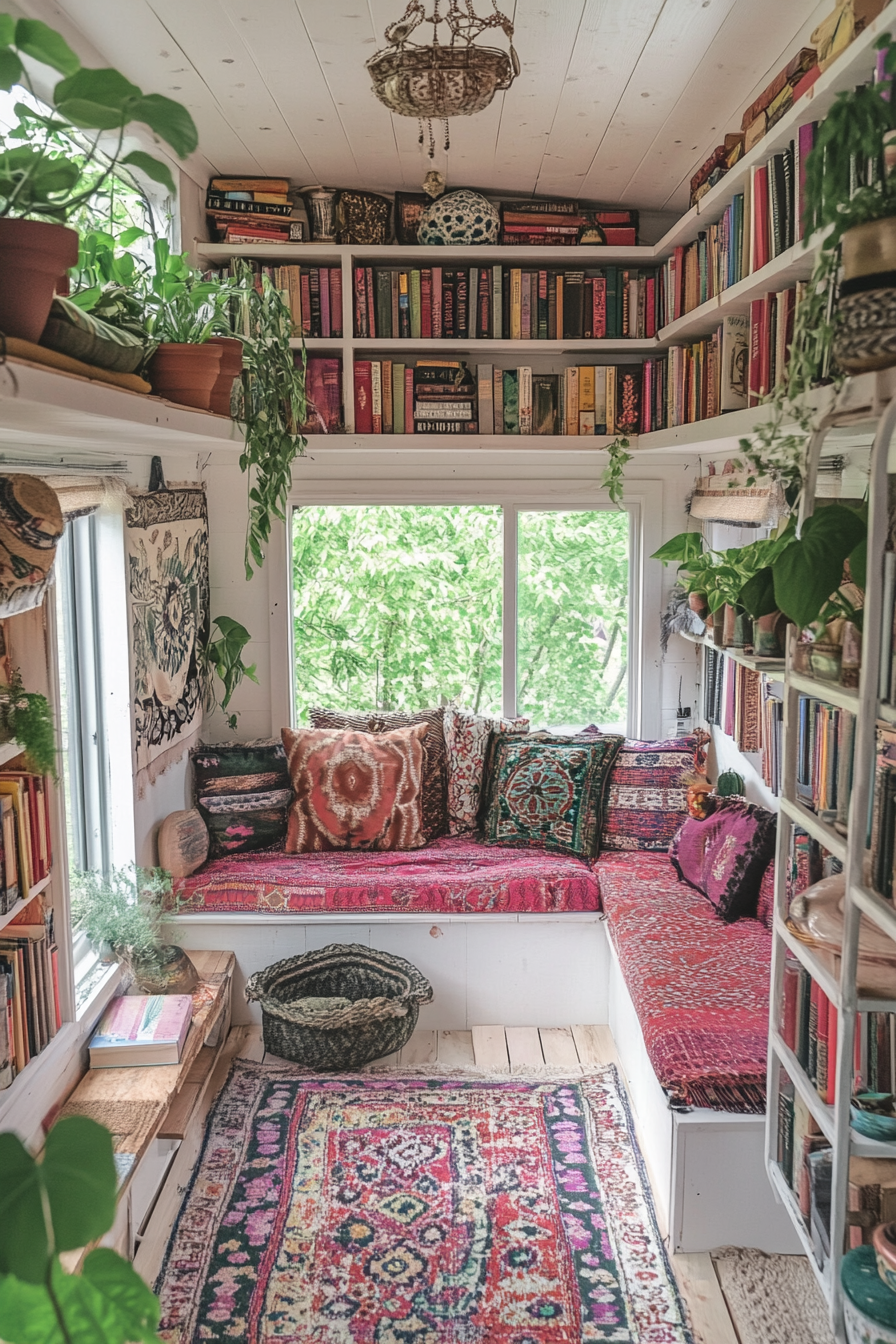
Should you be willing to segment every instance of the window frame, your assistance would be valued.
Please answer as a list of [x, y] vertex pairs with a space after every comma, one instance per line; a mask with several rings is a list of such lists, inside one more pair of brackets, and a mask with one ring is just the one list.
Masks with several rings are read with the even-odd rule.
[[[516, 482], [479, 480], [455, 481], [393, 480], [307, 481], [291, 496], [285, 523], [281, 523], [269, 549], [271, 681], [272, 729], [295, 723], [293, 595], [291, 577], [292, 511], [305, 505], [409, 505], [483, 504], [502, 507], [504, 536], [502, 697], [504, 713], [512, 713], [516, 702], [516, 639], [517, 617], [516, 569], [518, 516], [522, 512], [615, 510], [607, 493], [591, 480], [548, 482], [537, 480]], [[662, 571], [658, 563], [646, 564], [646, 560], [662, 543], [663, 485], [662, 481], [631, 481], [622, 508], [629, 513], [629, 597], [627, 737], [657, 739], [661, 734], [661, 665], [658, 615], [661, 609]], [[657, 612], [657, 619], [648, 624], [643, 617], [645, 612]]]

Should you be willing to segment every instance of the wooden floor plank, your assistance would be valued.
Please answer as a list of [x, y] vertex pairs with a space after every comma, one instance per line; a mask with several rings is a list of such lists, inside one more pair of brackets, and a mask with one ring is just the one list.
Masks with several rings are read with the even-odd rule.
[[538, 1029], [534, 1027], [509, 1027], [505, 1030], [507, 1049], [510, 1061], [511, 1073], [523, 1072], [527, 1068], [543, 1065], [544, 1059]]
[[576, 1070], [581, 1068], [579, 1057], [571, 1028], [540, 1028], [540, 1036], [544, 1060], [546, 1064], [556, 1067], [569, 1067]]
[[672, 1266], [682, 1294], [688, 1307], [697, 1344], [738, 1344], [739, 1337], [733, 1323], [709, 1253], [679, 1253], [671, 1256]]
[[507, 1050], [507, 1044], [504, 1027], [499, 1025], [474, 1025], [472, 1029], [472, 1038], [475, 1064], [479, 1067], [500, 1073], [509, 1072], [510, 1068]]
[[464, 1068], [472, 1066], [475, 1062], [473, 1047], [473, 1040], [471, 1031], [439, 1031], [438, 1036], [438, 1063], [450, 1067]]
[[402, 1067], [418, 1067], [436, 1062], [438, 1055], [438, 1047], [437, 1034], [434, 1030], [422, 1029], [418, 1028], [400, 1052], [400, 1062]]
[[572, 1025], [571, 1030], [580, 1062], [586, 1067], [612, 1063], [618, 1065], [618, 1057], [609, 1027], [604, 1025]]
[[258, 1062], [265, 1060], [265, 1053], [261, 1025], [251, 1024], [240, 1029], [245, 1035], [237, 1057]]

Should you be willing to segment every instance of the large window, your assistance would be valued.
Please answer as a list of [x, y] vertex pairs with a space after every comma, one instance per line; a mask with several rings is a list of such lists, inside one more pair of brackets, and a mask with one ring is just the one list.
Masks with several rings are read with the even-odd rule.
[[294, 510], [292, 529], [294, 700], [298, 723], [314, 703], [363, 710], [414, 710], [454, 698], [482, 711], [528, 714], [535, 726], [573, 729], [595, 721], [603, 728], [627, 728], [630, 518], [618, 510], [522, 509], [483, 504], [402, 505], [311, 505]]

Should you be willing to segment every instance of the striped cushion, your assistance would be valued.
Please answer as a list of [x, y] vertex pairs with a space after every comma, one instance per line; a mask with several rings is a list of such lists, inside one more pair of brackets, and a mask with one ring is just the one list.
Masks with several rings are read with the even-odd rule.
[[286, 836], [288, 811], [292, 798], [292, 790], [282, 741], [272, 739], [247, 744], [233, 743], [198, 747], [192, 751], [196, 804], [209, 830], [211, 858], [283, 845]]
[[693, 736], [657, 741], [626, 740], [616, 758], [610, 781], [601, 840], [601, 851], [668, 851], [669, 845], [687, 814], [687, 785], [684, 778], [694, 770], [699, 746], [697, 738]]
[[392, 712], [374, 712], [348, 713], [330, 709], [312, 708], [308, 711], [312, 728], [335, 728], [365, 733], [382, 733], [426, 722], [428, 730], [423, 742], [424, 757], [422, 795], [423, 834], [427, 842], [448, 833], [447, 768], [447, 755], [444, 728], [444, 709], [440, 707], [414, 713]]

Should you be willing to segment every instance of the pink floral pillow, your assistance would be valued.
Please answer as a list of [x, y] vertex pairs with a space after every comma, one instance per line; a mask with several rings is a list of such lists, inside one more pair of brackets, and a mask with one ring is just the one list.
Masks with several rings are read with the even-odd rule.
[[475, 828], [479, 806], [487, 748], [491, 733], [496, 730], [525, 733], [529, 725], [529, 718], [508, 718], [484, 716], [449, 703], [444, 712], [444, 733], [447, 753], [448, 773], [448, 802], [449, 834], [457, 835]]

